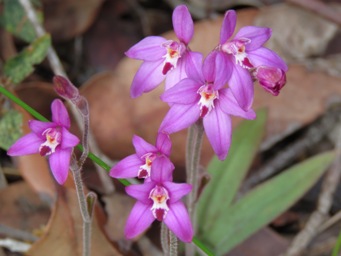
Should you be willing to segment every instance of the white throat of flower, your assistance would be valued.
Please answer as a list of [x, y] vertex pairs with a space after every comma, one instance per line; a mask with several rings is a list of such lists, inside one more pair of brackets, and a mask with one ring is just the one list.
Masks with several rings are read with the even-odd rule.
[[149, 198], [153, 200], [153, 205], [151, 209], [153, 215], [156, 219], [160, 221], [164, 220], [166, 216], [169, 209], [167, 205], [167, 200], [169, 199], [169, 195], [167, 190], [164, 187], [157, 185], [150, 191]]
[[150, 177], [151, 168], [153, 160], [157, 157], [156, 156], [154, 153], [148, 153], [144, 155], [141, 157], [145, 160], [145, 164], [140, 166], [138, 172], [137, 177], [140, 179], [144, 178], [145, 179]]
[[201, 96], [199, 101], [198, 104], [200, 107], [200, 117], [202, 117], [202, 118], [208, 114], [214, 107], [214, 101], [215, 99], [219, 99], [219, 92], [215, 90], [213, 90], [212, 86], [209, 84], [205, 84], [198, 89], [197, 93]]
[[242, 67], [248, 69], [253, 68], [253, 66], [249, 58], [248, 57], [246, 50], [246, 45], [252, 42], [251, 41], [251, 40], [247, 38], [240, 38], [237, 40], [232, 40], [234, 41], [224, 43], [221, 47], [222, 51], [235, 57], [235, 62]]
[[39, 150], [40, 155], [45, 156], [49, 155], [55, 152], [56, 151], [56, 147], [60, 144], [62, 139], [62, 135], [59, 129], [57, 128], [47, 128], [42, 134], [42, 136], [46, 137], [46, 141], [40, 145]]
[[182, 56], [185, 50], [185, 46], [181, 43], [179, 43], [175, 41], [170, 40], [162, 44], [162, 47], [165, 47], [167, 51], [167, 53], [162, 57], [165, 58], [164, 63], [163, 69], [162, 71], [163, 75], [165, 75], [170, 71], [176, 68], [177, 66], [178, 61]]

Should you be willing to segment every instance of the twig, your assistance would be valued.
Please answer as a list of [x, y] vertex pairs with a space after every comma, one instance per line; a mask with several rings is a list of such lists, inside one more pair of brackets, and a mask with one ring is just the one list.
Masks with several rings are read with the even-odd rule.
[[316, 211], [312, 214], [307, 223], [304, 229], [296, 236], [291, 245], [284, 256], [297, 256], [301, 255], [316, 234], [319, 227], [327, 217], [332, 204], [333, 195], [339, 182], [341, 174], [341, 128], [338, 132], [338, 138], [336, 146], [336, 156], [334, 161], [332, 165], [328, 171], [323, 181], [321, 193], [318, 200], [318, 205]]
[[318, 0], [287, 0], [287, 2], [295, 4], [316, 13], [321, 16], [341, 26], [341, 13], [331, 6], [329, 6], [326, 4]]
[[[19, 0], [20, 3], [24, 9], [26, 13], [28, 18], [32, 24], [35, 30], [38, 37], [40, 37], [48, 33], [46, 33], [46, 32], [39, 22], [36, 14], [35, 11], [32, 6], [30, 0]], [[66, 77], [66, 73], [62, 66], [60, 61], [53, 47], [51, 46], [48, 51], [47, 54], [48, 59], [51, 65], [52, 71], [56, 74], [61, 75]]]
[[[329, 134], [335, 125], [340, 119], [341, 104], [337, 104], [330, 107], [325, 114], [307, 128], [305, 128], [304, 132], [299, 131], [297, 132], [301, 133], [300, 138], [296, 140], [288, 145], [284, 147], [280, 145], [280, 150], [278, 154], [272, 157], [271, 160], [262, 165], [262, 166], [258, 169], [262, 171], [257, 171], [245, 181], [240, 192], [244, 193], [249, 190], [256, 185], [262, 182], [276, 174], [295, 160], [303, 153], [314, 147], [319, 143]], [[265, 156], [268, 152], [264, 152]]]
[[319, 227], [318, 232], [320, 233], [332, 226], [341, 220], [341, 211], [339, 211], [330, 218], [327, 220]]

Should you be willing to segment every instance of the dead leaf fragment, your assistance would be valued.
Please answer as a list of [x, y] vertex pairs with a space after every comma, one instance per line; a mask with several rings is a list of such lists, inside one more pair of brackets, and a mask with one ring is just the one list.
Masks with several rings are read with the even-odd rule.
[[45, 19], [45, 27], [48, 32], [51, 33], [52, 37], [55, 41], [64, 41], [75, 37], [80, 35], [89, 28], [95, 19], [103, 1], [104, 0], [84, 0], [80, 1], [76, 0], [42, 0], [43, 7], [43, 11]]
[[[77, 199], [76, 190], [62, 187], [59, 194], [45, 233], [43, 237], [32, 246], [27, 255], [44, 256], [48, 255], [53, 256], [78, 256], [82, 255], [82, 219], [79, 208]], [[107, 239], [98, 223], [96, 211], [94, 217], [92, 224], [92, 238], [91, 255], [112, 256], [121, 255]]]
[[0, 190], [0, 216], [1, 224], [3, 224], [10, 227], [29, 232], [33, 232], [33, 230], [38, 229], [45, 225], [48, 221], [50, 213], [49, 206], [40, 200], [36, 193], [29, 187], [27, 183], [23, 182], [17, 182], [12, 184], [5, 188]]

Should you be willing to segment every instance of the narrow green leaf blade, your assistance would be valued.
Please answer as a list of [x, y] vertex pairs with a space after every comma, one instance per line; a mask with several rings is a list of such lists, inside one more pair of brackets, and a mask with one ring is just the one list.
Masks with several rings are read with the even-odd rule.
[[217, 219], [212, 229], [205, 233], [204, 241], [211, 245], [214, 249], [217, 255], [222, 255], [230, 250], [258, 230], [264, 226], [291, 206], [317, 181], [331, 163], [335, 155], [334, 152], [327, 152], [311, 158], [288, 169], [281, 174], [258, 186], [234, 204], [230, 208], [227, 214]]
[[225, 215], [240, 186], [240, 185], [251, 165], [257, 151], [258, 151], [259, 145], [264, 134], [267, 115], [267, 111], [264, 109], [257, 111], [257, 119], [250, 121], [246, 120], [241, 123], [234, 131], [229, 155], [225, 161], [221, 161], [216, 157], [213, 158], [208, 167], [208, 172], [212, 178], [200, 197], [197, 205], [198, 227], [199, 237], [211, 228], [217, 218], [221, 215]]
[[10, 146], [21, 136], [22, 136], [22, 114], [15, 110], [10, 110], [4, 114], [0, 120], [0, 147], [7, 151]]
[[7, 77], [10, 78], [13, 83], [17, 84], [24, 80], [28, 75], [32, 73], [34, 69], [33, 65], [38, 64], [44, 59], [51, 44], [51, 40], [49, 35], [45, 35], [35, 40], [35, 41], [30, 45], [17, 55], [6, 62], [4, 66], [4, 72]]

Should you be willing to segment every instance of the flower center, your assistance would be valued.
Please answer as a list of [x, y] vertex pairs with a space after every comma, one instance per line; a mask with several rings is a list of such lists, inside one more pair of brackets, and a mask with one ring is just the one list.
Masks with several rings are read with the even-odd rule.
[[168, 192], [164, 187], [157, 185], [150, 191], [149, 198], [153, 200], [153, 205], [151, 209], [153, 215], [156, 219], [160, 221], [164, 220], [169, 209], [167, 205], [167, 201], [169, 198]]
[[202, 86], [201, 86], [197, 92], [201, 97], [198, 103], [199, 106], [200, 104], [200, 117], [202, 117], [202, 118], [211, 111], [214, 107], [214, 101], [215, 99], [219, 99], [219, 95], [218, 91], [214, 90], [213, 89], [211, 85], [207, 84], [206, 84]]
[[148, 153], [141, 157], [145, 159], [145, 164], [140, 166], [137, 177], [140, 179], [146, 178], [150, 177], [150, 173], [152, 164], [152, 162], [156, 157], [157, 156], [153, 153]]
[[162, 74], [165, 75], [170, 71], [175, 68], [176, 68], [178, 60], [180, 59], [185, 51], [185, 46], [181, 43], [176, 42], [171, 40], [170, 40], [166, 42], [161, 45], [166, 48], [167, 52], [163, 57], [165, 58]]
[[55, 152], [57, 146], [61, 143], [62, 137], [62, 135], [59, 129], [57, 128], [48, 128], [41, 134], [46, 137], [46, 141], [40, 145], [39, 150], [40, 155], [42, 156], [46, 156], [51, 154]]
[[236, 63], [244, 68], [248, 69], [253, 68], [253, 66], [250, 61], [247, 55], [246, 50], [246, 45], [250, 43], [251, 41], [250, 39], [246, 38], [239, 38], [241, 39], [230, 41], [232, 42], [227, 42], [221, 46], [222, 51], [228, 54], [232, 54], [235, 58]]

